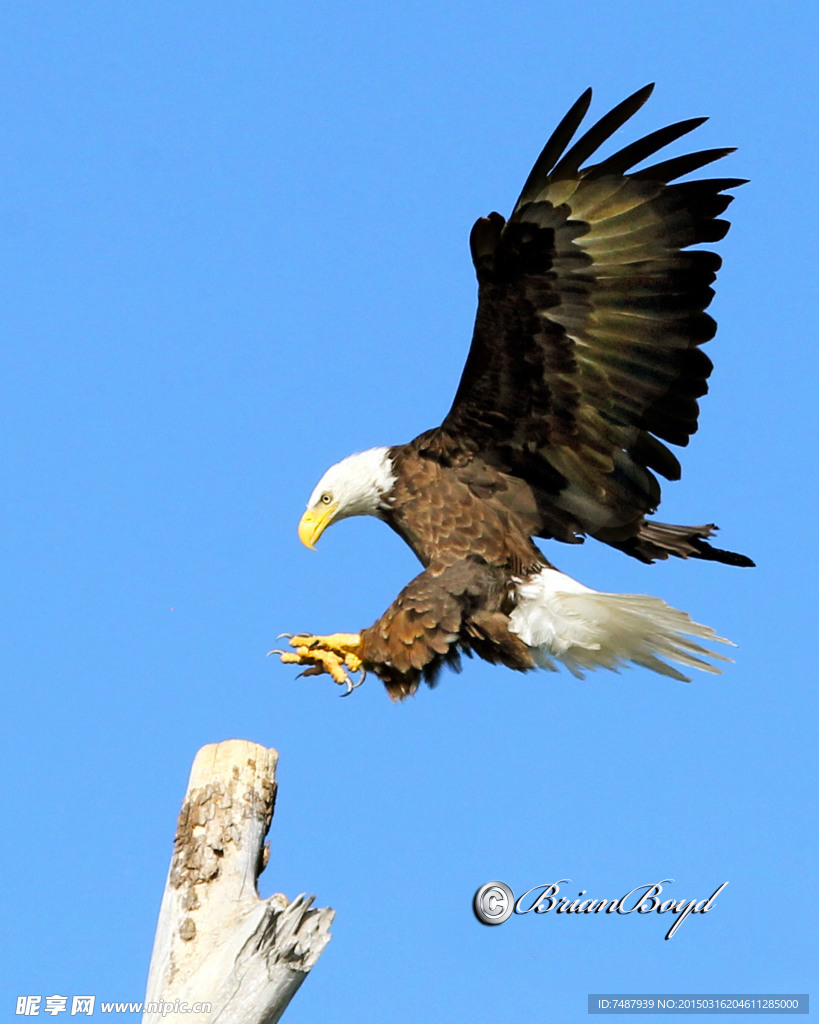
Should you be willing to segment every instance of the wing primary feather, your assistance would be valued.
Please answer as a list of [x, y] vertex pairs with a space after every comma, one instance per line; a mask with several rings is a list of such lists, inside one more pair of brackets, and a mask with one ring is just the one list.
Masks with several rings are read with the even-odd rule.
[[710, 149], [678, 156], [632, 173], [632, 177], [638, 180], [649, 180], [667, 183], [694, 171], [707, 164], [715, 161], [735, 152], [736, 147]]
[[662, 443], [646, 431], [641, 430], [634, 445], [629, 449], [629, 454], [636, 458], [649, 468], [655, 470], [668, 480], [679, 480], [681, 476], [681, 466], [679, 461], [673, 453]]
[[571, 148], [561, 159], [552, 171], [551, 178], [557, 180], [577, 174], [581, 164], [642, 107], [654, 89], [654, 84], [652, 83], [642, 88], [616, 106], [591, 127]]
[[730, 178], [717, 178], [715, 179], [703, 179], [703, 183], [708, 187], [716, 191], [721, 192], [728, 189], [739, 187], [748, 183], [750, 179]]
[[623, 174], [636, 164], [695, 129], [707, 121], [708, 117], [700, 117], [682, 121], [651, 133], [620, 150], [600, 163], [586, 169], [585, 174], [589, 176], [597, 176], [613, 174]]
[[551, 135], [535, 163], [524, 185], [515, 207], [516, 208], [536, 197], [548, 181], [550, 171], [568, 145], [588, 111], [592, 96], [592, 89], [588, 88], [581, 95], [564, 117]]
[[[669, 192], [673, 191], [678, 195], [685, 195], [692, 198], [699, 196], [703, 197], [707, 196], [714, 197], [717, 193], [721, 193], [726, 190], [747, 183], [747, 179], [739, 179], [724, 178], [720, 179], [700, 179], [684, 182], [679, 182], [669, 186]], [[719, 199], [733, 201], [734, 196], [717, 195]]]

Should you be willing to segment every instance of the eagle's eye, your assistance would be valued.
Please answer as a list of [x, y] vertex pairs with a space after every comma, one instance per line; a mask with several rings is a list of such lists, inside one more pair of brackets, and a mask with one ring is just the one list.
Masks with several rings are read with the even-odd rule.
[[328, 492], [324, 492], [320, 498], [320, 503], [327, 505], [331, 503], [332, 499], [332, 495]]

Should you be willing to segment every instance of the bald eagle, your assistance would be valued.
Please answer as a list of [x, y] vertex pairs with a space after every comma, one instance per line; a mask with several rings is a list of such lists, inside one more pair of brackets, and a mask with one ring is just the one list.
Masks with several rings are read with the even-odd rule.
[[650, 520], [661, 499], [657, 475], [676, 481], [682, 468], [667, 444], [685, 446], [697, 428], [698, 405], [713, 365], [700, 347], [715, 335], [716, 323], [706, 312], [721, 259], [714, 252], [689, 247], [721, 240], [730, 225], [721, 218], [742, 178], [714, 178], [680, 183], [676, 180], [734, 151], [712, 148], [631, 169], [706, 120], [685, 120], [653, 132], [594, 164], [586, 162], [646, 101], [654, 86], [647, 86], [623, 101], [571, 144], [592, 99], [588, 89], [564, 116], [537, 160], [508, 221], [496, 212], [476, 221], [469, 241], [480, 290], [473, 339], [453, 405], [441, 425], [402, 445], [375, 448], [350, 456], [328, 470], [317, 484], [299, 524], [299, 537], [311, 549], [329, 524], [349, 516], [372, 515], [386, 522], [413, 550], [424, 567], [373, 625], [357, 634], [293, 635], [281, 660], [306, 666], [306, 674], [327, 673], [350, 692], [368, 670], [380, 677], [392, 699], [402, 699], [466, 652], [517, 670], [566, 666], [577, 678], [598, 667], [616, 669], [631, 662], [682, 681], [688, 678], [667, 661], [716, 673], [708, 658], [727, 660], [702, 642], [729, 642], [656, 597], [597, 592], [555, 569], [532, 538], [578, 543], [588, 535], [646, 563], [673, 555], [751, 567], [750, 558], [711, 546], [714, 525], [676, 526]]

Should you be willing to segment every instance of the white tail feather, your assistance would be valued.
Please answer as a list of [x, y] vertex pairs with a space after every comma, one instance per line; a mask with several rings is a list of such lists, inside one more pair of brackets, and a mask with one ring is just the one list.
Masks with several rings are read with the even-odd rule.
[[688, 667], [714, 673], [721, 670], [703, 659], [732, 660], [691, 639], [732, 644], [709, 627], [693, 621], [688, 614], [670, 606], [659, 598], [643, 595], [598, 592], [553, 569], [546, 568], [517, 585], [518, 602], [510, 617], [510, 629], [529, 646], [538, 665], [555, 672], [557, 658], [578, 678], [584, 678], [585, 671], [603, 667], [615, 671], [630, 662], [682, 681], [691, 680], [661, 658], [666, 658]]

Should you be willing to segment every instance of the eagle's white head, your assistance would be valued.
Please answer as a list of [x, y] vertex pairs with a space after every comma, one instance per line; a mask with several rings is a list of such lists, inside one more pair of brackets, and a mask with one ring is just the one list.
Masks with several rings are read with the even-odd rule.
[[306, 546], [312, 549], [322, 533], [333, 521], [357, 515], [370, 515], [381, 516], [387, 507], [385, 499], [391, 491], [396, 479], [388, 447], [377, 447], [363, 452], [351, 455], [329, 468], [322, 477], [312, 493], [298, 527], [299, 537]]

